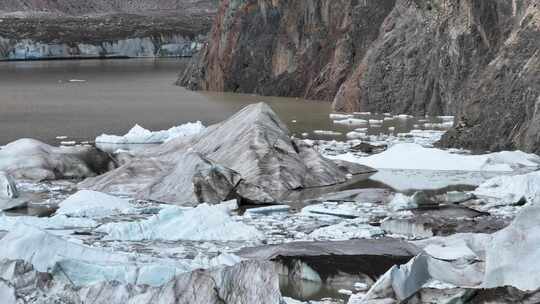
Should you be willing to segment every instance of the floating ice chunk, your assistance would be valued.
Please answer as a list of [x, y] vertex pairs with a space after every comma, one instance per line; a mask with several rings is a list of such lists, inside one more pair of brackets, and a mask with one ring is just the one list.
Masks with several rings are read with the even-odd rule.
[[282, 298], [285, 304], [304, 304], [306, 303], [292, 298], [286, 297], [284, 297]]
[[402, 119], [412, 119], [413, 117], [412, 115], [402, 114], [398, 114], [400, 115], [396, 115], [392, 116], [395, 118]]
[[371, 115], [371, 112], [355, 112], [352, 114], [359, 115]]
[[206, 204], [202, 204], [194, 208], [182, 208], [174, 206], [170, 206], [162, 210], [156, 215], [146, 220], [136, 222], [118, 223], [112, 223], [101, 226], [96, 230], [108, 234], [104, 239], [111, 240], [127, 240], [131, 241], [146, 240], [168, 240], [173, 241], [182, 240], [205, 241], [228, 241], [251, 240], [258, 240], [263, 238], [263, 234], [253, 227], [237, 221], [233, 220], [228, 213], [229, 210], [222, 205], [212, 206]]
[[265, 214], [281, 212], [289, 212], [290, 208], [290, 206], [286, 205], [274, 205], [276, 206], [271, 206], [255, 208], [251, 208], [246, 210], [246, 214]]
[[360, 291], [367, 291], [369, 289], [369, 285], [365, 283], [359, 282], [355, 283], [354, 286], [355, 290]]
[[315, 240], [338, 240], [361, 239], [368, 239], [384, 235], [384, 232], [381, 228], [372, 226], [368, 224], [363, 223], [363, 220], [344, 220], [344, 221], [335, 225], [320, 228], [315, 230], [308, 235]]
[[329, 118], [333, 120], [338, 120], [342, 119], [353, 118], [354, 116], [350, 114], [343, 114], [335, 113], [331, 113], [330, 115], [329, 113]]
[[451, 121], [453, 122], [455, 117], [453, 116], [438, 116], [438, 118], [444, 121]]
[[342, 289], [338, 290], [338, 293], [346, 295], [350, 295], [349, 296], [353, 294], [354, 293], [350, 290], [345, 289]]
[[476, 196], [496, 199], [508, 204], [515, 203], [522, 199], [524, 199], [529, 202], [536, 203], [540, 202], [540, 171], [536, 171], [528, 174], [513, 176], [502, 176], [493, 178], [483, 183], [473, 192]]
[[319, 135], [337, 136], [343, 135], [342, 134], [342, 133], [334, 131], [322, 130], [313, 130], [314, 134]]
[[396, 128], [394, 127], [388, 127], [388, 131], [393, 132], [394, 132]]
[[71, 218], [64, 215], [57, 215], [52, 217], [46, 218], [42, 218], [30, 216], [15, 216], [13, 217], [0, 213], [0, 230], [6, 231], [10, 231], [19, 224], [24, 224], [29, 226], [36, 227], [42, 229], [54, 229], [77, 228], [93, 228], [99, 225], [97, 222], [90, 219], [78, 218]]
[[368, 121], [363, 119], [353, 118], [347, 118], [349, 119], [335, 120], [333, 122], [334, 124], [352, 126], [359, 126], [368, 124]]
[[416, 202], [409, 197], [400, 193], [397, 193], [390, 202], [388, 206], [393, 211], [399, 211], [413, 209], [418, 207], [416, 203]]
[[70, 79], [69, 82], [72, 83], [82, 83], [86, 82], [86, 80], [78, 79]]
[[359, 139], [364, 138], [366, 137], [366, 133], [362, 132], [359, 132], [354, 131], [347, 133], [346, 136], [349, 139]]
[[381, 153], [367, 157], [359, 157], [351, 153], [348, 153], [335, 156], [327, 156], [328, 158], [348, 161], [358, 163], [378, 169], [434, 170], [439, 171], [482, 171], [511, 172], [517, 169], [521, 169], [525, 168], [531, 170], [538, 168], [540, 161], [540, 157], [533, 154], [528, 154], [520, 151], [492, 153], [481, 155], [468, 155], [452, 153], [448, 151], [434, 148], [425, 148], [418, 144], [406, 143], [394, 145], [387, 150]]
[[427, 128], [436, 128], [445, 129], [452, 128], [454, 124], [454, 122], [452, 121], [444, 121], [441, 123], [424, 123], [424, 127]]
[[68, 138], [68, 136], [56, 136], [56, 139], [60, 140], [64, 140]]
[[72, 146], [76, 145], [77, 142], [75, 141], [61, 141], [60, 144], [64, 146]]
[[103, 134], [97, 137], [95, 141], [97, 143], [120, 144], [155, 144], [169, 141], [175, 138], [193, 136], [201, 133], [205, 128], [201, 122], [198, 121], [193, 123], [187, 123], [179, 126], [173, 127], [167, 130], [153, 132], [138, 125], [135, 125], [128, 133], [123, 136], [111, 135]]
[[383, 123], [383, 120], [370, 119], [369, 122], [369, 124], [374, 125], [379, 125]]
[[59, 204], [59, 208], [56, 212], [56, 214], [60, 214], [72, 217], [105, 217], [120, 214], [124, 214], [135, 213], [134, 209], [127, 200], [99, 192], [87, 190], [81, 190], [69, 197]]
[[384, 116], [383, 121], [390, 121], [396, 119], [393, 117], [385, 117]]

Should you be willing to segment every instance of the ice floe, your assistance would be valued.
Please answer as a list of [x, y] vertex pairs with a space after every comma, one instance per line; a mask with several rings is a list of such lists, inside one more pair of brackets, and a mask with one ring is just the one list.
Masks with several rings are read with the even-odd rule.
[[329, 118], [333, 120], [345, 119], [352, 118], [355, 116], [350, 114], [330, 113], [332, 114], [329, 114]]
[[323, 227], [315, 230], [311, 233], [309, 235], [312, 239], [317, 240], [339, 240], [362, 239], [368, 239], [383, 236], [384, 232], [381, 228], [373, 226], [367, 224], [361, 219], [356, 219], [352, 220], [346, 220], [334, 225]]
[[175, 138], [193, 136], [199, 134], [205, 130], [205, 126], [199, 121], [195, 122], [192, 122], [173, 127], [167, 130], [157, 131], [150, 131], [138, 125], [136, 125], [126, 134], [122, 136], [102, 134], [95, 139], [95, 143], [116, 144], [120, 145], [127, 144], [153, 144], [166, 142]]
[[43, 229], [56, 229], [79, 228], [93, 228], [99, 225], [96, 221], [89, 219], [68, 217], [64, 215], [58, 215], [51, 217], [45, 217], [43, 218], [31, 216], [9, 216], [0, 212], [0, 230], [6, 231], [10, 231], [19, 224], [23, 224]]
[[328, 158], [343, 160], [357, 163], [369, 166], [378, 169], [422, 170], [449, 171], [485, 171], [508, 172], [523, 168], [534, 169], [539, 167], [540, 161], [540, 157], [533, 154], [529, 154], [519, 151], [509, 151], [478, 155], [459, 154], [444, 150], [433, 148], [425, 148], [418, 144], [406, 143], [401, 143], [393, 146], [381, 153], [367, 157], [358, 157], [350, 153], [348, 153]]
[[338, 125], [355, 126], [360, 126], [368, 124], [368, 121], [364, 119], [352, 118], [346, 118], [348, 119], [334, 120], [333, 123]]
[[105, 217], [120, 214], [126, 214], [136, 212], [129, 202], [130, 201], [124, 199], [99, 192], [88, 190], [81, 190], [67, 198], [59, 204], [59, 209], [55, 212], [58, 214], [74, 217], [87, 217], [91, 218], [98, 217]]
[[222, 205], [211, 206], [203, 203], [195, 208], [185, 208], [173, 206], [166, 207], [157, 214], [146, 220], [134, 222], [120, 223], [109, 223], [98, 228], [97, 231], [108, 234], [104, 239], [111, 240], [124, 240], [128, 241], [147, 240], [168, 240], [172, 241], [181, 240], [206, 241], [224, 241], [257, 240], [262, 238], [262, 233], [255, 228], [234, 220], [229, 214], [227, 208]]

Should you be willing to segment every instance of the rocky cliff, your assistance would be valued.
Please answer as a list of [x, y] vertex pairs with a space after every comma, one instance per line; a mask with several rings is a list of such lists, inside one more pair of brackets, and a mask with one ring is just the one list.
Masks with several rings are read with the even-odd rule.
[[540, 153], [540, 140], [536, 135], [540, 125], [536, 112], [536, 104], [540, 99], [539, 65], [540, 51], [540, 0], [317, 0], [295, 1], [263, 0], [227, 0], [222, 2], [207, 45], [198, 59], [179, 80], [179, 84], [195, 89], [227, 91], [301, 97], [333, 101], [334, 109], [340, 111], [367, 111], [404, 113], [420, 115], [455, 114], [459, 116], [459, 126], [445, 137], [442, 144], [463, 146], [478, 149], [519, 148]]
[[128, 57], [189, 56], [199, 49], [204, 37], [210, 29], [212, 19], [217, 9], [217, 0], [190, 0], [116, 1], [94, 0], [89, 1], [15, 0], [8, 0], [0, 2], [0, 59], [32, 59], [78, 57], [109, 57], [113, 56]]

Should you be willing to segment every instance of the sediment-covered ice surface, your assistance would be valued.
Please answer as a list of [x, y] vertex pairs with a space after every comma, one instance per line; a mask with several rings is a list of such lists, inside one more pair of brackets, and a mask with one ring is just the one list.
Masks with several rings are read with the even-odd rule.
[[86, 180], [80, 184], [81, 188], [107, 192], [124, 192], [141, 199], [148, 199], [181, 205], [206, 202], [213, 203], [216, 198], [220, 200], [238, 198], [245, 202], [262, 204], [275, 203], [276, 198], [291, 190], [328, 186], [346, 182], [349, 175], [371, 172], [374, 170], [357, 164], [342, 162], [338, 163], [322, 157], [317, 151], [301, 142], [291, 138], [287, 127], [270, 107], [263, 103], [257, 103], [246, 107], [225, 121], [207, 128], [201, 133], [188, 140], [184, 138], [177, 138], [157, 147], [147, 149], [137, 154], [125, 164], [117, 169], [95, 178]]
[[39, 141], [32, 139], [21, 139], [5, 145], [0, 151], [0, 170], [4, 171], [18, 179], [41, 180], [47, 180], [77, 178], [83, 178], [97, 175], [110, 169], [114, 165], [109, 155], [97, 149], [90, 146], [58, 147], [54, 147]]
[[167, 130], [155, 131], [151, 131], [144, 128], [139, 125], [136, 125], [123, 136], [102, 134], [95, 139], [96, 144], [114, 144], [118, 145], [135, 144], [157, 144], [166, 142], [179, 137], [190, 137], [199, 134], [205, 130], [205, 126], [200, 121], [188, 123], [173, 127]]

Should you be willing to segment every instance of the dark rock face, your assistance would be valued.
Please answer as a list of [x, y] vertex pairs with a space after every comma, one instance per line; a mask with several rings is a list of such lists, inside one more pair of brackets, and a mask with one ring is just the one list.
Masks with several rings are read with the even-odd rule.
[[202, 53], [200, 61], [180, 79], [179, 83], [194, 89], [256, 93], [267, 95], [279, 95], [331, 100], [352, 69], [357, 59], [362, 57], [371, 41], [377, 38], [380, 25], [393, 6], [395, 0], [372, 1], [368, 6], [365, 1], [345, 0], [334, 1], [326, 0], [291, 1], [256, 1], [252, 0], [232, 1], [223, 1], [209, 38], [209, 44]]
[[197, 62], [179, 79], [179, 84], [195, 89], [256, 93], [266, 95], [303, 96], [307, 98], [333, 100], [335, 110], [403, 113], [421, 115], [454, 114], [458, 116], [457, 127], [443, 138], [442, 146], [460, 146], [479, 150], [516, 148], [536, 152], [540, 152], [539, 121], [536, 106], [540, 99], [540, 5], [537, 0], [507, 0], [467, 1], [449, 0], [337, 1], [313, 0], [299, 1], [223, 1], [208, 43]]

